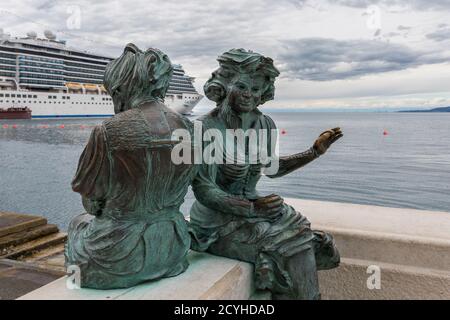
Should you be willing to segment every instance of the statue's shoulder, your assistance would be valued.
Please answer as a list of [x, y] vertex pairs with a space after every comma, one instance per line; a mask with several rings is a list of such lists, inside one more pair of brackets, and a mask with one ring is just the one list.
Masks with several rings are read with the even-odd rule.
[[220, 109], [216, 108], [197, 118], [196, 121], [200, 121], [202, 124], [203, 128], [217, 128], [222, 126], [223, 125], [223, 121], [219, 118], [219, 110]]
[[260, 118], [267, 127], [269, 129], [276, 129], [276, 125], [272, 118], [269, 116], [265, 114], [261, 113]]
[[142, 115], [140, 110], [136, 108], [125, 111], [118, 114], [109, 119], [105, 120], [103, 124], [110, 148], [113, 150], [127, 150], [145, 147], [153, 139], [148, 127], [148, 124]]

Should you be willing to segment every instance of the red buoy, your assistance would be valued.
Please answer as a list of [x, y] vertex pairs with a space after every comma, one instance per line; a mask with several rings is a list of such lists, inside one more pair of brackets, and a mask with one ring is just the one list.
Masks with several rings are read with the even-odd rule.
[[282, 135], [285, 135], [287, 133], [286, 130], [282, 129], [281, 132]]
[[65, 127], [65, 125], [63, 124], [59, 126], [61, 127], [59, 128], [64, 129]]
[[388, 134], [387, 130], [384, 130], [383, 133], [384, 136], [387, 136]]

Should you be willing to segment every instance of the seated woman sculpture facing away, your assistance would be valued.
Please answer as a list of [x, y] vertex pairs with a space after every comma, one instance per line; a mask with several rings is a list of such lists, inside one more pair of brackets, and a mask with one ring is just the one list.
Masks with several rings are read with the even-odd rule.
[[[316, 270], [330, 269], [338, 266], [340, 259], [332, 237], [324, 232], [312, 230], [306, 217], [287, 204], [277, 195], [261, 196], [255, 188], [266, 164], [248, 161], [251, 148], [239, 147], [234, 139], [226, 139], [222, 144], [224, 150], [233, 150], [220, 164], [203, 164], [193, 183], [193, 190], [197, 200], [192, 207], [190, 213], [193, 238], [192, 247], [197, 250], [206, 250], [211, 253], [250, 262], [255, 265], [256, 288], [271, 290], [273, 299], [319, 299], [320, 295]], [[216, 103], [216, 108], [200, 119], [204, 132], [220, 132], [224, 138], [230, 130], [240, 130], [246, 132], [254, 132], [257, 138], [262, 131], [271, 135], [276, 127], [272, 119], [258, 110], [258, 106], [274, 98], [274, 80], [279, 74], [271, 59], [254, 52], [241, 49], [233, 49], [218, 57], [219, 67], [205, 85], [205, 95]], [[339, 127], [323, 132], [308, 151], [285, 157], [274, 157], [278, 164], [278, 171], [265, 174], [271, 178], [283, 176], [309, 163], [324, 153], [332, 143], [343, 136]], [[268, 136], [266, 150], [277, 150], [271, 147], [276, 140], [276, 136]], [[241, 161], [228, 161], [234, 160], [234, 150], [242, 150]], [[210, 150], [214, 148], [207, 148], [217, 140], [204, 141], [204, 150]], [[237, 145], [230, 148], [226, 143]], [[258, 151], [263, 144], [260, 139]]]
[[172, 73], [172, 66], [168, 56], [155, 48], [143, 52], [134, 45], [129, 43], [120, 57], [109, 64], [106, 69], [104, 83], [108, 93], [112, 96], [116, 115], [93, 129], [89, 141], [80, 158], [77, 171], [72, 183], [73, 190], [81, 194], [83, 204], [87, 213], [74, 218], [70, 224], [65, 254], [67, 265], [77, 265], [81, 272], [81, 286], [102, 289], [130, 287], [144, 281], [177, 275], [186, 270], [188, 263], [186, 258], [190, 245], [190, 238], [187, 225], [179, 209], [189, 186], [195, 174], [194, 166], [187, 164], [174, 165], [171, 160], [171, 149], [176, 142], [172, 141], [172, 132], [177, 129], [193, 130], [191, 122], [184, 117], [166, 107], [163, 102]]

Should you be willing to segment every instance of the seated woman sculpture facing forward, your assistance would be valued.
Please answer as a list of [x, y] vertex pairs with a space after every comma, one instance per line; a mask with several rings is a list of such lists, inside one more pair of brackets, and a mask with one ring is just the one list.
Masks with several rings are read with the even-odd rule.
[[116, 115], [94, 128], [80, 159], [77, 171], [72, 183], [73, 190], [81, 194], [87, 214], [76, 217], [69, 226], [66, 250], [66, 264], [79, 266], [81, 273], [81, 286], [102, 289], [130, 287], [144, 281], [178, 275], [188, 267], [186, 256], [190, 246], [190, 238], [187, 225], [179, 209], [195, 173], [193, 166], [188, 164], [174, 165], [170, 159], [173, 145], [172, 132], [176, 129], [192, 130], [192, 124], [186, 118], [172, 111], [162, 103], [172, 74], [172, 66], [168, 56], [155, 48], [142, 52], [132, 44], [128, 44], [120, 57], [109, 64], [106, 69], [104, 81], [108, 93], [112, 96]]
[[[248, 162], [249, 148], [241, 148], [245, 153], [240, 162], [223, 161], [223, 164], [203, 164], [193, 184], [193, 189], [197, 200], [191, 208], [190, 217], [193, 240], [192, 247], [196, 250], [206, 250], [214, 254], [255, 263], [256, 287], [260, 289], [270, 289], [273, 299], [320, 299], [317, 274], [317, 270], [334, 268], [338, 266], [340, 259], [332, 237], [324, 232], [311, 230], [309, 221], [292, 207], [284, 203], [283, 199], [277, 195], [261, 196], [255, 189], [261, 175], [264, 164]], [[263, 131], [270, 134], [276, 128], [272, 119], [258, 110], [258, 106], [274, 98], [274, 82], [279, 73], [272, 60], [257, 53], [240, 49], [234, 49], [225, 53], [218, 58], [220, 66], [205, 85], [206, 96], [217, 103], [216, 108], [200, 119], [205, 133], [210, 129], [221, 132], [223, 137], [227, 135], [226, 131], [230, 129], [254, 130], [256, 134]], [[279, 165], [278, 172], [267, 173], [272, 178], [283, 176], [305, 165], [323, 154], [331, 144], [342, 136], [340, 129], [336, 128], [324, 132], [307, 151], [286, 157], [277, 158]], [[269, 136], [267, 150], [272, 150], [271, 146], [275, 136]], [[226, 139], [224, 144], [228, 143], [235, 140]], [[205, 151], [208, 143], [204, 142]]]

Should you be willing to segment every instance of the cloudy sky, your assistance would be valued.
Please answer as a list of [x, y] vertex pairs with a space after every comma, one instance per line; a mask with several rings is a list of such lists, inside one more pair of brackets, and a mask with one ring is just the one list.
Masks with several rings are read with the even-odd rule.
[[[10, 3], [3, 0], [0, 6], [0, 29], [15, 36], [22, 36], [32, 30], [41, 34], [48, 28], [71, 46], [117, 57], [126, 43], [133, 42], [142, 48], [156, 47], [166, 52], [173, 62], [182, 64], [189, 75], [196, 77], [196, 88], [203, 94], [203, 84], [217, 65], [216, 56], [231, 48], [251, 49], [273, 58], [281, 73], [276, 85], [275, 100], [267, 103], [266, 108], [341, 109], [375, 109], [411, 107], [424, 108], [450, 105], [450, 0], [259, 0], [245, 1], [237, 0], [215, 1], [185, 0], [181, 1], [129, 0], [125, 1], [87, 0], [67, 1], [45, 0], [16, 0]], [[199, 108], [209, 108], [213, 104], [204, 98]]]

